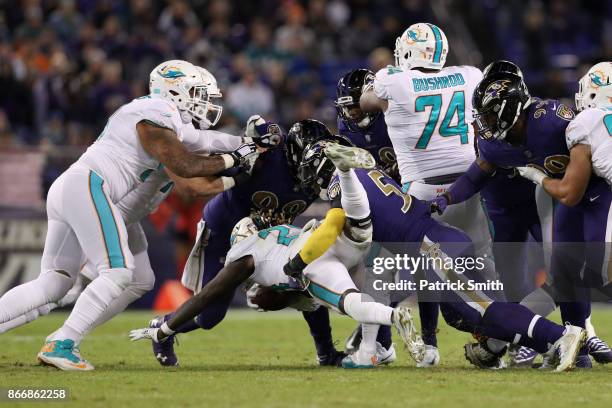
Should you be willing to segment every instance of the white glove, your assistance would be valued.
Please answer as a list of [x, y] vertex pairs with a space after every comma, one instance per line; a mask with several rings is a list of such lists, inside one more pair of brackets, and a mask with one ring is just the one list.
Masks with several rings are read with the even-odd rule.
[[538, 185], [542, 185], [544, 178], [548, 177], [544, 172], [534, 167], [529, 166], [525, 167], [515, 167], [521, 176], [533, 182]]
[[250, 308], [255, 310], [259, 312], [265, 312], [267, 311], [263, 309], [258, 305], [252, 302], [252, 300], [258, 293], [261, 287], [259, 284], [255, 283], [250, 286], [246, 292], [246, 296], [247, 306]]
[[268, 123], [259, 115], [252, 115], [247, 121], [245, 133], [245, 137], [251, 139], [259, 148], [272, 148], [280, 144], [282, 137], [280, 127], [275, 123]]
[[150, 339], [158, 343], [157, 330], [158, 332], [159, 328], [144, 328], [140, 329], [130, 330], [129, 337], [131, 341], [136, 341], [146, 339]]

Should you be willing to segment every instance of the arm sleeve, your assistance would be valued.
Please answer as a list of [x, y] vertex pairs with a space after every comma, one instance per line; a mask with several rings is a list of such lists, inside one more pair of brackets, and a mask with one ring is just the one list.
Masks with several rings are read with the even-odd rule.
[[465, 174], [460, 177], [450, 186], [445, 194], [449, 197], [449, 204], [455, 204], [460, 203], [468, 199], [481, 190], [486, 183], [490, 175], [481, 169], [477, 162], [475, 160], [470, 166]]
[[299, 255], [305, 264], [308, 264], [321, 256], [335, 243], [337, 238], [342, 231], [345, 223], [345, 214], [343, 209], [339, 208], [333, 208], [328, 211], [324, 220], [307, 239], [299, 253]]
[[224, 153], [231, 152], [237, 149], [244, 141], [242, 137], [212, 130], [199, 130], [191, 125], [188, 125], [183, 127], [182, 131], [183, 143], [190, 152], [203, 154], [216, 153]]

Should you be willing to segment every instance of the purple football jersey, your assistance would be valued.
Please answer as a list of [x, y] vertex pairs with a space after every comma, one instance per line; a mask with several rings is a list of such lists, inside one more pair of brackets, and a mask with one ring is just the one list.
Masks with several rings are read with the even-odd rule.
[[[355, 169], [355, 173], [366, 191], [370, 208], [373, 230], [373, 242], [421, 242], [425, 233], [435, 222], [430, 215], [430, 208], [426, 203], [402, 191], [399, 184], [381, 170], [371, 170]], [[332, 180], [329, 187], [329, 197], [333, 200], [339, 198], [341, 191], [337, 174]]]
[[367, 129], [353, 130], [348, 127], [343, 119], [338, 116], [337, 121], [339, 134], [349, 138], [353, 144], [370, 152], [375, 159], [378, 165], [386, 171], [386, 173], [399, 180], [399, 173], [397, 169], [397, 162], [392, 143], [389, 137], [383, 115], [378, 115], [372, 124]]
[[477, 142], [480, 156], [485, 160], [498, 166], [507, 168], [530, 165], [537, 167], [551, 177], [562, 177], [569, 160], [569, 153], [565, 138], [565, 130], [574, 115], [573, 111], [565, 105], [556, 100], [541, 100], [533, 97], [533, 101], [526, 111], [526, 138], [525, 143], [519, 146], [514, 146], [504, 140], [486, 140], [480, 137]]
[[233, 227], [241, 218], [257, 213], [271, 220], [275, 224], [291, 223], [295, 217], [303, 212], [313, 202], [316, 197], [311, 197], [305, 194], [299, 189], [297, 181], [291, 171], [283, 148], [277, 148], [261, 154], [256, 163], [251, 178], [246, 182], [214, 197], [204, 208], [203, 217], [209, 227], [215, 231], [224, 233], [228, 238]]

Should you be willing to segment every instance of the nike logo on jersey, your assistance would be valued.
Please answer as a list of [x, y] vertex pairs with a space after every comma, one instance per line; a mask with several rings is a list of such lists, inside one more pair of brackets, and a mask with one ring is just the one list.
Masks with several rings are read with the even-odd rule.
[[600, 195], [596, 195], [598, 196], [592, 197], [589, 198], [590, 202], [594, 202], [596, 200], [600, 197]]

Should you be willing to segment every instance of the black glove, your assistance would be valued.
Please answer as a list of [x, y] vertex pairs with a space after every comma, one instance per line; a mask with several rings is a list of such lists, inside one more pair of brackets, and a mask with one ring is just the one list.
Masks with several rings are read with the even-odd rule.
[[241, 145], [235, 150], [229, 154], [233, 158], [234, 162], [234, 167], [245, 165], [248, 161], [248, 160], [252, 155], [257, 154], [257, 148], [256, 143], [252, 142], [250, 143], [245, 143]]

